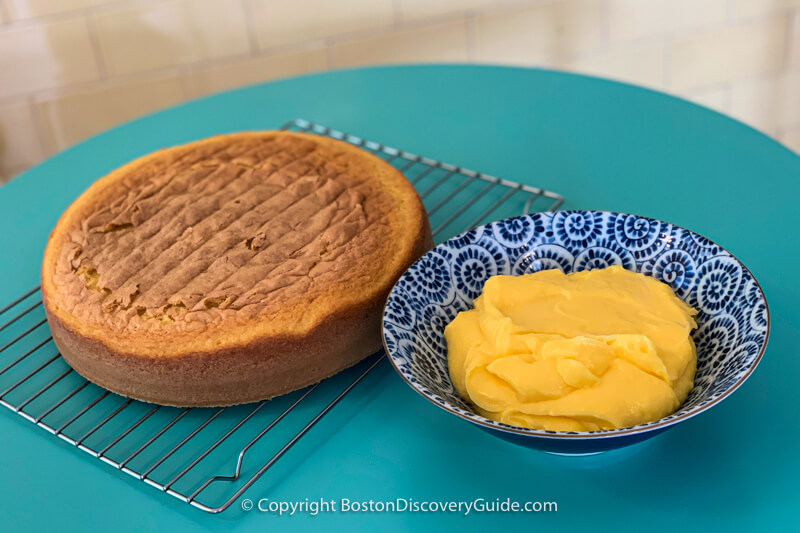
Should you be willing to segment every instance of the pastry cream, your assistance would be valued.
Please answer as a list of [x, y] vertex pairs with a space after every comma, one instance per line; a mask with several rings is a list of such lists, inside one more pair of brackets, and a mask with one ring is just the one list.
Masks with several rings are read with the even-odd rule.
[[653, 278], [615, 266], [568, 275], [556, 269], [518, 276], [495, 276], [487, 280], [473, 310], [461, 312], [445, 329], [450, 377], [458, 394], [475, 405], [482, 416], [515, 426], [560, 431], [589, 431], [620, 428], [656, 420], [675, 412], [691, 390], [696, 369], [696, 349], [689, 333], [696, 327], [695, 310], [676, 297], [669, 286]]

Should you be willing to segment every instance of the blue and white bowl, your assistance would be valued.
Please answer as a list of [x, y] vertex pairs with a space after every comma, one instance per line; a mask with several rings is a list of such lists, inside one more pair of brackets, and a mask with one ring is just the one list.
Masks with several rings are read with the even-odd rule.
[[[632, 444], [649, 438], [712, 407], [737, 389], [755, 369], [766, 348], [770, 325], [766, 299], [758, 283], [748, 269], [728, 251], [700, 235], [665, 222], [629, 214], [589, 211], [565, 211], [516, 217], [481, 226], [442, 243], [413, 264], [398, 281], [388, 298], [383, 317], [383, 338], [387, 354], [397, 372], [415, 390], [437, 406], [504, 439], [533, 448], [559, 453], [578, 454], [599, 452]], [[694, 389], [677, 412], [660, 420], [623, 429], [586, 432], [556, 432], [510, 426], [480, 416], [455, 391], [449, 377], [444, 328], [460, 311], [470, 309], [488, 277], [499, 274], [517, 275], [555, 268], [568, 272], [616, 265], [652, 276], [669, 284], [680, 298], [699, 310], [698, 327], [693, 334], [699, 357]]]

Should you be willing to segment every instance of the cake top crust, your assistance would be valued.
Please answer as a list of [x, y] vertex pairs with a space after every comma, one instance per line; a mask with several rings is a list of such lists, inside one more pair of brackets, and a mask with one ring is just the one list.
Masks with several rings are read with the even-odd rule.
[[307, 134], [284, 132], [252, 132], [219, 136], [147, 155], [100, 179], [69, 207], [50, 236], [43, 267], [43, 292], [48, 308], [85, 336], [111, 338], [123, 349], [159, 354], [183, 349], [205, 349], [262, 335], [300, 336], [330, 315], [349, 311], [387, 291], [398, 275], [427, 224], [420, 198], [401, 173], [379, 158], [344, 142]]

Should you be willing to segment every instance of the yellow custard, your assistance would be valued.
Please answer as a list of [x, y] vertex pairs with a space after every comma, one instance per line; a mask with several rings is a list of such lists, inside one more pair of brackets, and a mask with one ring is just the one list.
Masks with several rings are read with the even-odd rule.
[[473, 310], [461, 312], [445, 329], [450, 377], [457, 392], [487, 418], [515, 426], [560, 431], [589, 431], [620, 428], [656, 420], [675, 412], [692, 390], [697, 361], [695, 345], [689, 333], [696, 327], [695, 310], [679, 299], [668, 285], [653, 278], [615, 266], [565, 275], [557, 269], [518, 276], [495, 276], [487, 280]]

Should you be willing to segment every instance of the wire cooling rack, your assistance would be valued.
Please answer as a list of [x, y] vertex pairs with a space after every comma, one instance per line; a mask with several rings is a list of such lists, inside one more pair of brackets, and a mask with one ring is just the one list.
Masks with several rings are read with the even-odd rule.
[[[157, 406], [121, 397], [86, 381], [68, 366], [56, 349], [45, 320], [38, 286], [0, 309], [0, 403], [37, 426], [107, 464], [210, 514], [224, 511], [267, 471], [385, 358], [383, 352], [376, 353], [358, 365], [320, 383], [272, 400], [226, 408], [177, 408]], [[436, 243], [486, 221], [533, 211], [555, 210], [564, 201], [559, 194], [436, 161], [298, 119], [284, 125], [284, 130], [303, 131], [343, 140], [372, 152], [402, 171], [419, 191], [428, 212]]]

